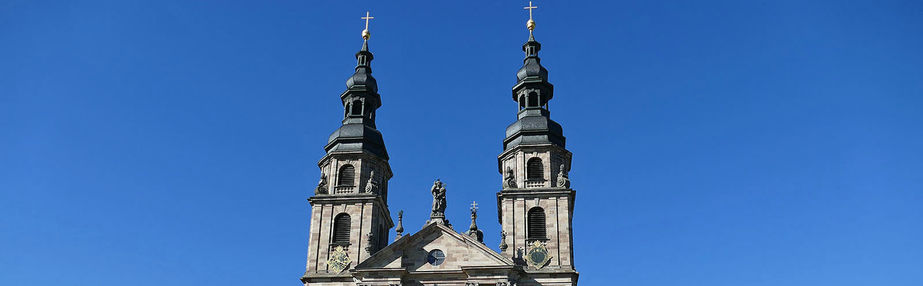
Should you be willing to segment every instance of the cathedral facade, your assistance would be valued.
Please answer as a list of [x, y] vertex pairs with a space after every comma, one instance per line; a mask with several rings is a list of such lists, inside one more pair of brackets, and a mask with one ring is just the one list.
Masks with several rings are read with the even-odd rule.
[[[445, 218], [445, 187], [437, 180], [432, 187], [433, 203], [430, 217], [423, 229], [405, 235], [400, 212], [396, 227], [388, 207], [389, 183], [392, 173], [382, 134], [376, 128], [376, 110], [382, 105], [377, 83], [372, 75], [371, 64], [373, 56], [368, 47], [368, 21], [363, 32], [364, 42], [356, 57], [355, 73], [346, 81], [347, 88], [340, 96], [343, 106], [343, 124], [331, 134], [325, 147], [326, 153], [319, 161], [320, 181], [309, 199], [311, 210], [308, 253], [306, 271], [301, 280], [305, 285], [478, 285], [482, 286], [577, 285], [578, 275], [574, 263], [572, 222], [575, 194], [568, 178], [572, 154], [566, 149], [562, 126], [549, 118], [548, 103], [553, 97], [553, 86], [548, 80], [548, 72], [541, 64], [538, 55], [541, 45], [532, 35], [533, 26], [530, 2], [529, 38], [522, 48], [525, 54], [523, 65], [516, 74], [518, 80], [512, 88], [512, 100], [518, 105], [517, 120], [507, 127], [502, 152], [498, 155], [499, 189], [496, 196], [498, 218], [502, 231], [500, 244], [496, 250], [483, 244], [483, 234], [476, 226], [476, 210], [472, 209], [471, 224], [466, 232], [456, 232]], [[388, 239], [392, 228], [397, 233], [394, 242]]]

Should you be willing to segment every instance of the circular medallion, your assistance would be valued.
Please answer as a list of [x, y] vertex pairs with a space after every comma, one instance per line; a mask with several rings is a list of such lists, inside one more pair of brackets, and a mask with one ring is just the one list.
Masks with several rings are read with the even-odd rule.
[[427, 263], [432, 265], [437, 266], [443, 263], [445, 259], [445, 255], [442, 251], [438, 249], [434, 249], [428, 253], [427, 259]]
[[530, 266], [537, 268], [541, 268], [545, 266], [550, 259], [551, 258], [549, 254], [546, 246], [543, 242], [536, 240], [529, 245], [529, 249], [526, 255], [526, 259]]
[[536, 251], [537, 252], [532, 252], [530, 255], [531, 260], [537, 264], [545, 261], [546, 255], [544, 252], [540, 252]]

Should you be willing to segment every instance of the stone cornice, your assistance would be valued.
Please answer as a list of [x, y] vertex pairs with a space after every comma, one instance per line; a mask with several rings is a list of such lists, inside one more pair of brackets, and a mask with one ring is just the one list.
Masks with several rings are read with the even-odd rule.
[[363, 203], [369, 203], [378, 204], [379, 208], [384, 212], [383, 218], [386, 219], [386, 222], [389, 228], [394, 226], [387, 203], [377, 194], [361, 193], [356, 193], [354, 194], [318, 194], [307, 199], [312, 206], [313, 207], [316, 203], [327, 204], [340, 204]]
[[315, 282], [342, 282], [344, 281], [349, 282], [353, 281], [352, 275], [348, 272], [343, 272], [339, 273], [312, 273], [303, 275], [300, 279], [302, 283]]

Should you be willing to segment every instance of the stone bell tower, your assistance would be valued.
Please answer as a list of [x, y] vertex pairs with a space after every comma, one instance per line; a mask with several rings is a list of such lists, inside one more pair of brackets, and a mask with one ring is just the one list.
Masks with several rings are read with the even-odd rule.
[[527, 24], [530, 31], [529, 40], [521, 47], [525, 53], [524, 63], [517, 73], [517, 82], [512, 89], [512, 98], [518, 105], [517, 120], [507, 127], [502, 152], [498, 157], [498, 170], [503, 175], [502, 190], [497, 193], [498, 214], [504, 236], [500, 246], [504, 255], [525, 266], [526, 271], [547, 271], [572, 276], [575, 282], [577, 274], [574, 265], [572, 221], [575, 193], [570, 187], [568, 176], [572, 155], [565, 147], [565, 140], [561, 125], [550, 119], [549, 102], [553, 96], [553, 86], [548, 80], [548, 72], [541, 64], [538, 55], [541, 45], [532, 34], [535, 24], [531, 17], [531, 8], [535, 8], [530, 5], [530, 19]]
[[[381, 105], [378, 87], [370, 66], [373, 56], [368, 47], [368, 21], [363, 32], [364, 43], [356, 54], [357, 64], [354, 74], [346, 81], [347, 89], [340, 96], [343, 107], [342, 125], [331, 134], [325, 147], [326, 153], [319, 161], [320, 179], [313, 196], [308, 199], [311, 205], [310, 233], [306, 271], [302, 281], [306, 284], [319, 281], [330, 281], [338, 276], [349, 277], [348, 269], [358, 264], [388, 244], [388, 232], [394, 226], [387, 207], [388, 181], [392, 176], [388, 156], [382, 137], [375, 124], [376, 111]], [[363, 19], [372, 19], [366, 15]]]

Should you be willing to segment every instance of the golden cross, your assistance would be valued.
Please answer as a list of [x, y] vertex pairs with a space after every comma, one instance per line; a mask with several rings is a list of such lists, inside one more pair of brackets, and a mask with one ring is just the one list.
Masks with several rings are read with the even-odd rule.
[[370, 36], [370, 33], [368, 29], [369, 24], [369, 20], [375, 18], [370, 16], [370, 12], [368, 10], [367, 13], [365, 17], [362, 17], [360, 18], [365, 20], [365, 28], [362, 32], [362, 38], [366, 40], [368, 40]]
[[533, 6], [532, 3], [532, 1], [529, 1], [529, 6], [523, 8], [529, 10], [530, 20], [532, 20], [532, 9], [534, 9], [538, 8], [537, 6]]
[[477, 205], [476, 201], [473, 201], [472, 206], [472, 210], [475, 211], [478, 209], [477, 206]]
[[367, 13], [365, 17], [361, 17], [361, 19], [367, 20], [365, 22], [365, 29], [368, 30], [369, 22], [370, 19], [374, 19], [374, 17], [371, 17], [369, 11], [367, 11]]

